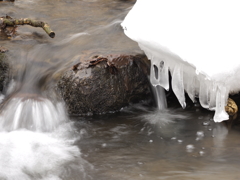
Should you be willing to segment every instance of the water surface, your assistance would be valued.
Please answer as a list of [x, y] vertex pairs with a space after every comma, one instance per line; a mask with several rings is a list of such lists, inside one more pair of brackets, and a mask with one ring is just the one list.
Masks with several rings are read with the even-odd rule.
[[91, 180], [150, 179], [197, 179], [239, 179], [239, 130], [229, 127], [224, 123], [217, 124], [210, 120], [213, 116], [212, 112], [191, 108], [184, 110], [180, 109], [178, 103], [166, 110], [159, 111], [147, 103], [122, 109], [120, 113], [89, 117], [73, 117], [69, 118], [64, 108], [64, 104], [54, 91], [54, 87], [62, 71], [70, 69], [72, 65], [78, 63], [80, 58], [87, 58], [99, 54], [136, 54], [142, 52], [135, 43], [128, 39], [124, 34], [120, 24], [134, 3], [134, 0], [55, 0], [18, 0], [13, 2], [0, 2], [1, 16], [8, 14], [14, 18], [26, 17], [44, 21], [49, 24], [56, 34], [54, 39], [49, 38], [41, 28], [34, 28], [29, 26], [19, 27], [17, 37], [10, 39], [0, 35], [0, 45], [9, 48], [8, 59], [13, 68], [10, 78], [10, 84], [5, 88], [2, 96], [4, 104], [1, 109], [0, 138], [0, 179], [9, 180], [60, 180], [77, 180], [82, 179]]
[[216, 124], [211, 118], [213, 113], [203, 110], [199, 112], [194, 109], [184, 110], [176, 108], [162, 111], [145, 109], [141, 105], [141, 110], [137, 109], [128, 110], [117, 115], [108, 115], [100, 117], [96, 117], [86, 118], [85, 122], [77, 122], [76, 124], [84, 136], [78, 144], [82, 151], [84, 158], [94, 166], [94, 170], [91, 174], [93, 179], [111, 179], [115, 180], [126, 179], [146, 179], [150, 180], [155, 179], [179, 179], [183, 180], [190, 179], [198, 180], [207, 179], [239, 179], [240, 177], [238, 170], [240, 165], [239, 158], [240, 156], [239, 151], [240, 147], [239, 140], [239, 130], [233, 128], [229, 129], [227, 125], [223, 123]]

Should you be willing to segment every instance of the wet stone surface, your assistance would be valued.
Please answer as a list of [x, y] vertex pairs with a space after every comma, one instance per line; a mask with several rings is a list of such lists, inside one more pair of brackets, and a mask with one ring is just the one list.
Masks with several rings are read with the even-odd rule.
[[147, 98], [150, 97], [150, 85], [147, 77], [148, 61], [144, 58], [146, 57], [126, 55], [108, 55], [104, 56], [95, 56], [89, 60], [82, 60], [65, 73], [57, 84], [58, 89], [66, 104], [69, 114], [73, 115], [94, 114], [99, 114], [118, 111], [123, 107], [135, 102], [138, 102]]
[[7, 63], [7, 59], [5, 53], [2, 53], [0, 48], [0, 91], [3, 91], [4, 85], [6, 84], [9, 70], [9, 64]]

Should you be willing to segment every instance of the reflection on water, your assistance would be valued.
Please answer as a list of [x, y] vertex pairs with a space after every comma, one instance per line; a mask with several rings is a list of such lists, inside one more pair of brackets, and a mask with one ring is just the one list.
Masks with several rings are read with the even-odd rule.
[[56, 37], [51, 39], [40, 29], [27, 26], [18, 28], [19, 35], [11, 40], [0, 36], [0, 45], [9, 49], [8, 58], [14, 68], [11, 76], [12, 80], [0, 98], [5, 97], [1, 110], [0, 155], [0, 179], [13, 180], [44, 180], [49, 179], [77, 180], [81, 179], [92, 180], [120, 180], [182, 179], [240, 179], [238, 171], [239, 167], [239, 132], [234, 130], [229, 131], [224, 124], [216, 124], [210, 120], [212, 113], [192, 110], [172, 109], [157, 111], [149, 109], [142, 105], [128, 108], [116, 114], [100, 116], [72, 118], [71, 122], [64, 112], [63, 105], [54, 92], [54, 85], [62, 71], [68, 69], [82, 58], [88, 58], [94, 55], [101, 54], [128, 53], [133, 54], [141, 52], [136, 44], [123, 35], [120, 23], [136, 0], [37, 0], [33, 1], [27, 0], [18, 0], [13, 3], [5, 2], [0, 2], [2, 16], [7, 14], [15, 18], [27, 17], [47, 22], [56, 33]]

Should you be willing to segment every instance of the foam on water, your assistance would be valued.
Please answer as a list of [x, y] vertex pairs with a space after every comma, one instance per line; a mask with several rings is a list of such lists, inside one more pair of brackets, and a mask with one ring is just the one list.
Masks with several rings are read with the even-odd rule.
[[75, 159], [80, 158], [80, 152], [78, 148], [66, 140], [60, 138], [56, 138], [51, 134], [36, 132], [25, 130], [16, 130], [18, 131], [4, 132], [0, 132], [0, 155], [1, 159], [0, 168], [0, 179], [14, 180], [47, 179], [61, 179], [60, 177], [63, 175], [64, 165], [68, 164], [74, 161]]
[[89, 164], [81, 158], [81, 153], [79, 148], [74, 144], [81, 136], [80, 134], [76, 135], [74, 128], [68, 118], [63, 103], [59, 102], [55, 102], [38, 95], [30, 95], [16, 94], [4, 103], [0, 118], [0, 157], [1, 161], [0, 166], [0, 179], [9, 180], [30, 180], [34, 179], [39, 180], [54, 180], [67, 179], [72, 176], [73, 172], [77, 174], [78, 178], [84, 178], [85, 174], [84, 168]]

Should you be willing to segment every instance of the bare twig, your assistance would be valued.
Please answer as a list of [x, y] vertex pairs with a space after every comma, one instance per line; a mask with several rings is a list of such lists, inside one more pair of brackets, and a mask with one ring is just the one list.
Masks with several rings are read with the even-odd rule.
[[14, 19], [8, 16], [4, 17], [1, 17], [0, 20], [0, 27], [1, 29], [5, 29], [7, 26], [16, 27], [18, 26], [16, 25], [29, 25], [35, 27], [42, 27], [45, 32], [52, 38], [56, 37], [55, 36], [55, 32], [53, 32], [47, 23], [41, 21], [33, 20], [28, 18]]

